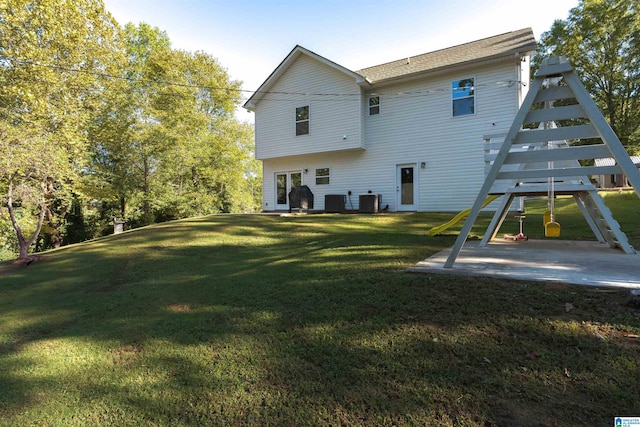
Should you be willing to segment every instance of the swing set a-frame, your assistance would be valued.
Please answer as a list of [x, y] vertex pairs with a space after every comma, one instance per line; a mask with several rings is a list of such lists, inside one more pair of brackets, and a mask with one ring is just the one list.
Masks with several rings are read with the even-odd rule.
[[[560, 225], [554, 219], [552, 200], [557, 195], [572, 195], [599, 242], [621, 249], [625, 254], [635, 254], [635, 251], [588, 177], [592, 175], [624, 174], [640, 198], [640, 173], [628, 154], [581, 82], [569, 62], [563, 57], [553, 56], [545, 59], [536, 74], [529, 90], [506, 136], [487, 173], [486, 178], [444, 265], [445, 268], [452, 268], [488, 196], [502, 195], [494, 215], [480, 243], [481, 248], [495, 237], [515, 197], [548, 195], [550, 202], [550, 212], [545, 217], [545, 232], [548, 237], [558, 237]], [[592, 166], [593, 159], [612, 158], [616, 161], [614, 166]], [[570, 146], [566, 141], [581, 141]], [[569, 124], [562, 127], [558, 123]]]

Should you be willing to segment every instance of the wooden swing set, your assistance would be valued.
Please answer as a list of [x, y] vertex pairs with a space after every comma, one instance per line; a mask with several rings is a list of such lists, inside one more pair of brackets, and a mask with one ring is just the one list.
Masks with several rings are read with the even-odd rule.
[[[640, 198], [640, 174], [628, 154], [566, 59], [562, 57], [553, 56], [545, 59], [536, 74], [529, 90], [509, 130], [495, 155], [490, 155], [490, 162], [485, 181], [444, 265], [445, 268], [451, 268], [464, 244], [483, 206], [483, 201], [489, 196], [499, 195], [498, 206], [479, 246], [486, 246], [496, 235], [506, 216], [515, 197], [530, 196], [548, 196], [548, 209], [544, 216], [545, 237], [560, 237], [560, 226], [555, 217], [555, 197], [559, 195], [569, 195], [573, 197], [598, 241], [620, 249], [627, 254], [635, 254], [635, 251], [588, 177], [592, 175], [613, 174], [624, 174]], [[582, 166], [580, 161], [614, 157], [616, 164], [612, 166]], [[589, 144], [568, 145], [567, 140], [589, 140]], [[571, 123], [566, 126], [558, 126], [558, 122]]]

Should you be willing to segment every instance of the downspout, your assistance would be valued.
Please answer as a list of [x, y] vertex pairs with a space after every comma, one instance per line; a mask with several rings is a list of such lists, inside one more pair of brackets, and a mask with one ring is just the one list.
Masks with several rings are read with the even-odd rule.
[[518, 109], [521, 105], [528, 92], [530, 79], [530, 55], [524, 53], [516, 52], [515, 55], [516, 69], [518, 86], [517, 95], [518, 99], [517, 100]]

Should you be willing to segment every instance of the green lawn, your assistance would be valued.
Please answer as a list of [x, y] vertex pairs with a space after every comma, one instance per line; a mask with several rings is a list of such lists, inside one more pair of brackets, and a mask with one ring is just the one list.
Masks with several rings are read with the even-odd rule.
[[[575, 286], [469, 277], [408, 274], [403, 269], [454, 243], [455, 229], [444, 236], [426, 237], [426, 230], [447, 220], [451, 214], [411, 214], [270, 216], [221, 215], [171, 222], [49, 252], [27, 267], [9, 262], [0, 265], [0, 426], [44, 425], [49, 426], [304, 425], [611, 426], [614, 416], [640, 416], [640, 310], [626, 303], [628, 292]], [[607, 194], [606, 199], [634, 247], [640, 247], [640, 201], [635, 194]], [[561, 223], [563, 238], [592, 239], [590, 231], [572, 201], [559, 198], [557, 220]], [[525, 232], [532, 237], [543, 237], [542, 217], [547, 201], [529, 201]], [[517, 232], [517, 221], [509, 217], [502, 231]]]

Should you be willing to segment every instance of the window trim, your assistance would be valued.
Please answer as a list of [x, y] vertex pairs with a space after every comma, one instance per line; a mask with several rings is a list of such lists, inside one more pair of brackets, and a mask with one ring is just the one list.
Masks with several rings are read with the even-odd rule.
[[[323, 167], [325, 168], [316, 168], [315, 171], [315, 181], [316, 185], [329, 185], [331, 180], [331, 171], [330, 173], [331, 168], [327, 167]], [[319, 176], [319, 172], [324, 171], [326, 170], [326, 174], [320, 175]], [[320, 181], [324, 181], [326, 178], [326, 182], [318, 182]]]
[[[451, 80], [451, 117], [455, 118], [458, 117], [471, 116], [476, 115], [476, 91], [475, 93], [476, 85], [476, 79], [475, 75], [470, 77], [460, 78], [459, 79]], [[472, 94], [455, 98], [455, 89], [454, 84], [457, 83], [459, 88], [459, 82], [464, 81], [470, 81], [472, 82], [471, 89]], [[456, 114], [455, 105], [456, 101], [466, 100], [469, 99], [473, 99], [472, 113]]]
[[[309, 105], [305, 105], [300, 107], [296, 107], [295, 116], [295, 135], [298, 136], [309, 135], [310, 131], [310, 109]], [[306, 109], [306, 118], [303, 119], [299, 119], [300, 110], [304, 110], [302, 109]], [[300, 132], [299, 125], [303, 124], [306, 123], [306, 132]]]

